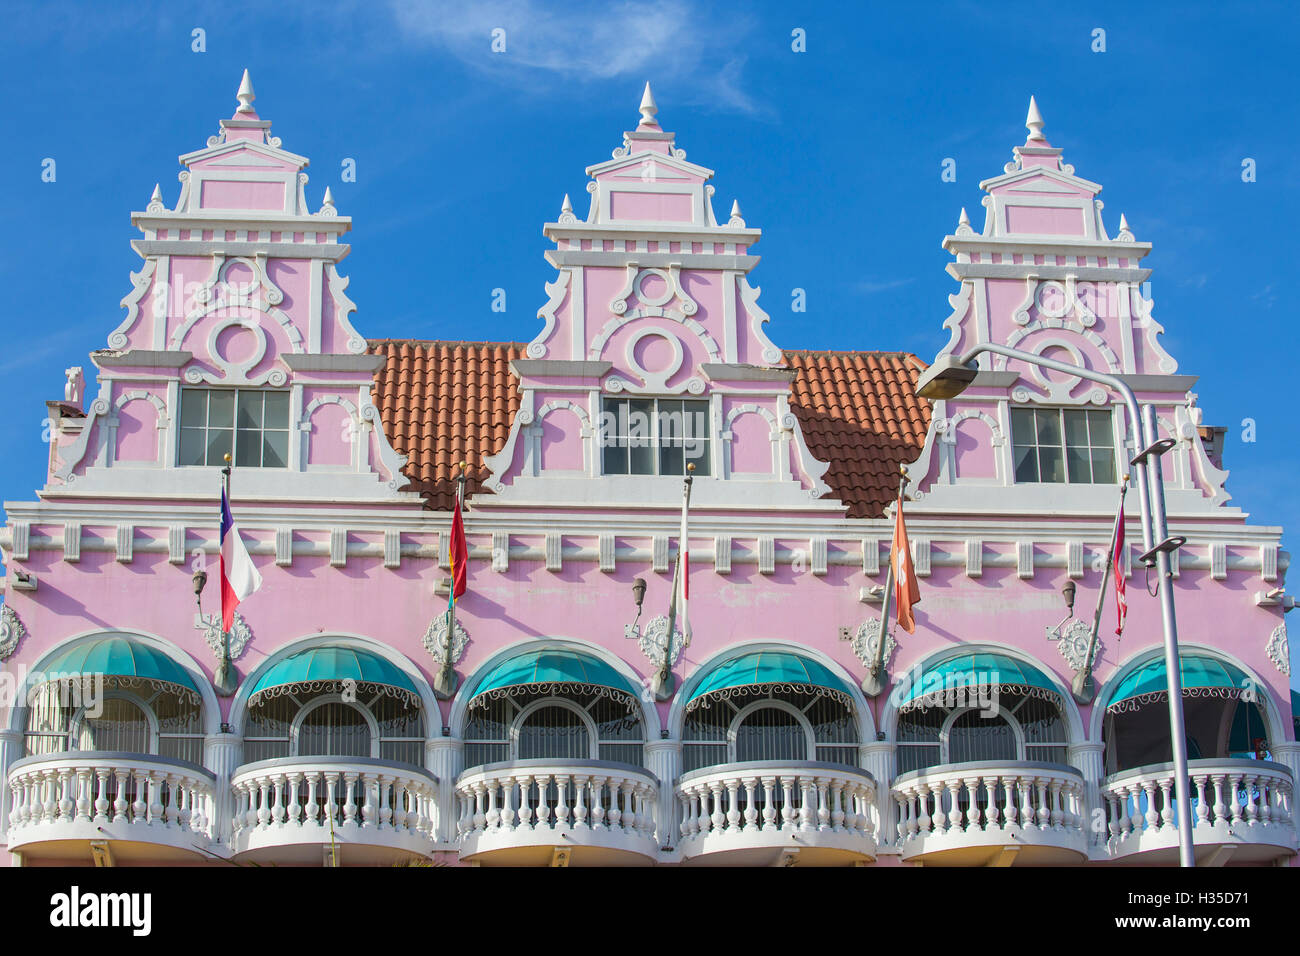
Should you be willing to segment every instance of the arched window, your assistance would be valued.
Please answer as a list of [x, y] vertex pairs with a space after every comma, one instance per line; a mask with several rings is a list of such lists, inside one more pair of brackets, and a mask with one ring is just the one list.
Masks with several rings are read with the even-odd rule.
[[686, 772], [727, 763], [767, 760], [819, 761], [858, 766], [858, 729], [851, 708], [837, 696], [826, 695], [811, 687], [790, 686], [766, 690], [755, 700], [746, 700], [743, 695], [721, 696], [687, 711], [683, 739], [683, 768]]
[[1067, 729], [1057, 701], [1047, 696], [1041, 696], [1023, 687], [999, 687], [997, 706], [971, 706], [964, 701], [946, 707], [946, 700], [932, 698], [923, 702], [931, 705], [904, 709], [899, 716], [897, 736], [898, 774], [946, 764], [990, 760], [1013, 761], [1042, 761], [1063, 764], [1068, 760]]
[[24, 750], [28, 756], [70, 751], [124, 752], [155, 755], [202, 765], [203, 743], [200, 702], [197, 693], [178, 685], [124, 676], [104, 675], [98, 688], [91, 679], [50, 681], [35, 690], [29, 700]]
[[246, 762], [290, 756], [344, 756], [367, 757], [419, 767], [424, 765], [424, 735], [422, 714], [418, 702], [408, 694], [396, 694], [382, 686], [355, 682], [347, 697], [324, 681], [277, 687], [275, 693], [256, 696], [248, 707], [244, 756]]
[[[1203, 653], [1185, 652], [1180, 655], [1184, 714], [1188, 758], [1192, 760], [1232, 758], [1270, 759], [1270, 734], [1264, 710], [1258, 701], [1259, 685], [1234, 665]], [[1163, 658], [1155, 658], [1128, 673], [1112, 690], [1103, 725], [1107, 774], [1112, 774], [1143, 766], [1172, 762], [1172, 748], [1169, 735], [1168, 692]]]
[[572, 687], [563, 695], [539, 696], [528, 691], [529, 685], [520, 685], [507, 694], [478, 696], [472, 703], [464, 730], [466, 767], [517, 759], [597, 759], [643, 766], [644, 731], [639, 709], [624, 696], [610, 696], [604, 689]]

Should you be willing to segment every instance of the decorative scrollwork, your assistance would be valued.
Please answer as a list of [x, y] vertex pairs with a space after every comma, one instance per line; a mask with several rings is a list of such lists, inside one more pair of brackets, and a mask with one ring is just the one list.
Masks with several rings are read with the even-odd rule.
[[1285, 624], [1281, 623], [1276, 626], [1271, 633], [1266, 648], [1267, 655], [1281, 674], [1288, 677], [1291, 675], [1289, 641]]
[[[422, 639], [423, 645], [437, 664], [447, 663], [447, 615], [444, 611], [433, 618]], [[462, 658], [469, 640], [469, 635], [457, 619], [450, 649], [450, 663], [455, 664]]]
[[[203, 630], [204, 639], [212, 651], [217, 661], [221, 662], [223, 649], [222, 621], [219, 615], [214, 614], [203, 617], [195, 626]], [[250, 627], [239, 613], [235, 612], [229, 637], [229, 652], [231, 661], [239, 659], [242, 655], [252, 637]]]
[[[650, 620], [643, 631], [637, 637], [641, 651], [652, 665], [661, 666], [663, 662], [667, 643], [668, 618], [661, 615]], [[683, 633], [674, 626], [669, 667], [675, 665], [681, 655], [685, 643]]]
[[6, 660], [13, 654], [21, 640], [26, 636], [27, 630], [12, 607], [7, 604], [0, 606], [0, 661]]
[[[1082, 619], [1075, 619], [1061, 632], [1058, 646], [1061, 653], [1071, 668], [1076, 671], [1084, 670], [1091, 662], [1087, 660], [1089, 644], [1092, 634], [1092, 624]], [[1100, 654], [1102, 647], [1099, 637], [1092, 656], [1095, 658]]]
[[[855, 633], [851, 643], [852, 649], [864, 666], [871, 666], [875, 662], [881, 631], [881, 621], [877, 618], [871, 618], [862, 622]], [[884, 635], [885, 641], [884, 652], [882, 660], [886, 669], [897, 645], [893, 636], [886, 631]]]

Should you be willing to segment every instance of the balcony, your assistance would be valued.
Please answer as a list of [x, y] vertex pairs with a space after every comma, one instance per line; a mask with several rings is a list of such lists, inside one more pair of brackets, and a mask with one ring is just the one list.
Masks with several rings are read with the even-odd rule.
[[1087, 855], [1082, 776], [1072, 768], [1058, 764], [1024, 761], [982, 761], [941, 766], [900, 775], [891, 789], [899, 811], [899, 846], [903, 860], [926, 865], [956, 866], [1061, 865], [1081, 862]]
[[[1267, 862], [1294, 855], [1297, 845], [1292, 806], [1293, 781], [1288, 769], [1276, 763], [1244, 759], [1207, 759], [1189, 761], [1192, 831], [1197, 865], [1207, 866]], [[1109, 838], [1107, 848], [1110, 859], [1147, 865], [1177, 864], [1179, 858], [1173, 764], [1167, 762], [1109, 776], [1102, 788], [1102, 798], [1106, 807]]]
[[233, 806], [232, 846], [236, 861], [253, 863], [389, 865], [427, 856], [436, 848], [436, 778], [422, 770], [368, 758], [315, 756], [274, 759], [243, 765], [232, 776]]
[[758, 761], [723, 765], [687, 773], [680, 778], [676, 792], [682, 807], [680, 848], [684, 862], [707, 865], [845, 865], [874, 859], [876, 852], [875, 782], [868, 773], [839, 765], [810, 762]]
[[456, 782], [459, 813], [460, 858], [484, 865], [639, 865], [652, 861], [658, 853], [654, 815], [658, 789], [653, 775], [629, 765], [600, 761], [581, 761], [546, 758], [489, 764], [469, 769]]
[[90, 864], [93, 844], [105, 844], [112, 863], [185, 863], [210, 858], [213, 835], [213, 774], [194, 765], [150, 755], [110, 752], [65, 752], [22, 759], [12, 765], [7, 781], [12, 797], [8, 834], [8, 849], [22, 853], [27, 859], [69, 865]]

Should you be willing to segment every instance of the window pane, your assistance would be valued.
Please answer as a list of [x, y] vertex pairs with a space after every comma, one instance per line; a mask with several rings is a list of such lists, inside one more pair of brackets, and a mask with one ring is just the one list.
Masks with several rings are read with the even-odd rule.
[[231, 429], [208, 430], [207, 437], [207, 446], [206, 465], [225, 465], [224, 456], [231, 453], [232, 437], [233, 433]]
[[1112, 414], [1107, 411], [1089, 411], [1088, 415], [1091, 444], [1113, 446]]
[[210, 427], [225, 428], [232, 428], [234, 417], [234, 390], [217, 390], [209, 391], [209, 406], [208, 423]]
[[603, 448], [603, 473], [612, 474], [628, 474], [628, 452], [626, 447], [611, 445]]
[[288, 431], [269, 431], [265, 433], [263, 441], [262, 462], [262, 467], [287, 467], [287, 459]]
[[1072, 446], [1067, 449], [1066, 455], [1070, 482], [1079, 483], [1087, 483], [1091, 481], [1090, 459], [1087, 449]]
[[638, 442], [639, 447], [630, 448], [629, 474], [647, 475], [654, 474], [654, 451], [648, 440], [644, 442]]
[[185, 389], [182, 393], [181, 422], [182, 427], [201, 427], [206, 423], [207, 401], [207, 396], [205, 391], [198, 389]]
[[1055, 410], [1036, 410], [1037, 434], [1037, 440], [1040, 445], [1045, 444], [1061, 445], [1061, 433], [1059, 415]]
[[262, 424], [263, 393], [256, 391], [240, 391], [238, 395], [238, 405], [237, 428], [260, 428]]
[[239, 429], [237, 435], [235, 461], [236, 466], [245, 467], [249, 466], [256, 467], [260, 465], [261, 435], [257, 430]]
[[182, 428], [180, 435], [180, 457], [179, 464], [183, 466], [200, 465], [205, 465], [205, 431], [201, 428]]
[[682, 401], [675, 401], [661, 400], [658, 404], [657, 416], [658, 438], [661, 443], [675, 439], [679, 439], [685, 436], [685, 425]]
[[1094, 448], [1091, 453], [1092, 473], [1092, 481], [1096, 483], [1111, 483], [1115, 481], [1114, 468], [1114, 454], [1112, 448]]
[[649, 444], [653, 437], [654, 431], [654, 400], [628, 400], [627, 425], [627, 431], [623, 434], [632, 439], [637, 439]]
[[1047, 482], [1065, 482], [1064, 460], [1060, 447], [1044, 446], [1039, 448], [1039, 463], [1040, 481]]
[[1011, 414], [1013, 440], [1018, 444], [1032, 443], [1036, 437], [1036, 433], [1034, 425], [1034, 412], [1029, 409], [1012, 409]]
[[1032, 446], [1015, 446], [1015, 477], [1017, 482], [1038, 482], [1037, 456], [1035, 450]]
[[288, 429], [288, 410], [289, 396], [287, 392], [281, 391], [272, 391], [265, 393], [264, 427], [269, 428]]
[[683, 450], [680, 444], [674, 443], [660, 448], [660, 475], [685, 475]]
[[685, 448], [686, 461], [692, 463], [696, 466], [695, 474], [705, 476], [710, 475], [710, 465], [709, 442], [705, 439], [697, 439], [688, 441]]
[[1068, 410], [1064, 412], [1066, 443], [1070, 446], [1086, 446], [1088, 442], [1088, 432], [1087, 413], [1079, 410]]

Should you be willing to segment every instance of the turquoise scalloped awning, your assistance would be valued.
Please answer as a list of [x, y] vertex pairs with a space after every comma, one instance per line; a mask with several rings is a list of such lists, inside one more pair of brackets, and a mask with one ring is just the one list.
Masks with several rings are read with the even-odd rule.
[[1055, 685], [1042, 671], [1027, 663], [1002, 654], [990, 653], [967, 653], [946, 659], [925, 669], [922, 678], [908, 687], [898, 702], [900, 708], [922, 698], [960, 687], [999, 686], [1020, 686], [1037, 689], [1039, 693], [1047, 693], [1057, 700], [1061, 696]]
[[547, 649], [526, 652], [509, 658], [497, 664], [482, 677], [475, 689], [472, 700], [494, 691], [503, 691], [512, 687], [525, 688], [531, 685], [573, 684], [607, 688], [634, 699], [639, 698], [639, 690], [609, 664], [590, 654], [568, 649]]
[[853, 698], [845, 684], [824, 665], [812, 659], [792, 652], [765, 650], [743, 654], [713, 666], [696, 687], [685, 705], [689, 709], [711, 696], [718, 696], [736, 688], [769, 685], [796, 685], [827, 692], [851, 706]]
[[410, 677], [393, 663], [378, 655], [364, 650], [348, 647], [328, 646], [308, 649], [289, 656], [276, 663], [259, 678], [250, 695], [250, 702], [259, 695], [274, 688], [295, 684], [349, 680], [399, 689], [406, 692], [418, 701], [421, 696]]
[[[1236, 666], [1209, 656], [1193, 654], [1180, 654], [1180, 674], [1184, 693], [1192, 689], [1209, 689], [1216, 688], [1240, 690], [1248, 679], [1246, 674]], [[1164, 657], [1158, 657], [1132, 672], [1120, 682], [1111, 696], [1109, 707], [1113, 708], [1127, 700], [1149, 694], [1168, 693], [1168, 686]]]
[[110, 637], [82, 644], [59, 653], [41, 668], [45, 674], [103, 674], [107, 676], [130, 677], [173, 684], [197, 693], [198, 689], [188, 672], [160, 650], [148, 645], [120, 637]]

